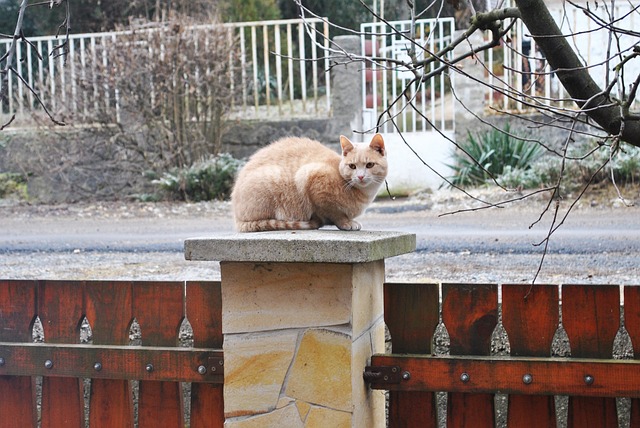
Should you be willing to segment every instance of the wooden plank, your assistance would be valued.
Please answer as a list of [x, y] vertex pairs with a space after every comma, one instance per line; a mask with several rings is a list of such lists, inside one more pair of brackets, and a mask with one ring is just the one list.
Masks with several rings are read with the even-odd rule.
[[[498, 315], [497, 285], [481, 284], [443, 284], [443, 299], [442, 318], [450, 338], [450, 355], [489, 355], [492, 333], [497, 325]], [[447, 423], [449, 427], [466, 427], [471, 428], [494, 427], [495, 423], [494, 400], [493, 394], [479, 394], [457, 393], [449, 393], [447, 409]], [[461, 381], [465, 373], [464, 368], [461, 372], [449, 373], [452, 377]]]
[[[220, 364], [223, 360], [223, 351], [207, 348], [114, 346], [83, 344], [53, 344], [0, 342], [0, 353], [13, 362], [0, 368], [0, 373], [18, 375], [92, 378], [97, 379], [154, 380], [156, 381], [222, 383], [223, 368]], [[209, 370], [204, 375], [198, 372], [199, 365], [210, 366], [215, 363], [216, 371]], [[64, 364], [53, 364], [50, 369], [41, 363], [47, 359], [64, 362]], [[152, 371], [145, 370], [149, 363], [154, 367]], [[101, 364], [100, 370], [95, 369], [96, 362]]]
[[[633, 360], [614, 360], [567, 358], [454, 356], [438, 356], [381, 354], [372, 356], [372, 367], [399, 367], [399, 375], [395, 383], [393, 377], [389, 383], [379, 379], [371, 382], [371, 388], [395, 391], [449, 391], [468, 394], [493, 393], [537, 395], [569, 395], [587, 397], [612, 397], [625, 396], [636, 397], [640, 396], [640, 362]], [[585, 373], [589, 373], [596, 379], [590, 386], [584, 382]], [[522, 381], [524, 374], [532, 374], [533, 383], [527, 384]], [[459, 375], [464, 372], [469, 376], [468, 382], [462, 382]], [[406, 381], [400, 374], [409, 372], [409, 377]]]
[[[610, 285], [563, 285], [562, 290], [562, 322], [569, 338], [572, 357], [587, 358], [601, 358], [608, 359], [612, 358], [614, 340], [618, 330], [620, 317], [619, 308], [619, 287]], [[617, 416], [615, 398], [570, 397], [568, 407], [568, 427], [584, 428], [593, 427], [612, 427], [617, 426]], [[588, 372], [583, 375], [593, 375]]]
[[[175, 282], [134, 282], [133, 287], [133, 312], [140, 326], [143, 346], [176, 346], [178, 342], [178, 333], [183, 317], [183, 283]], [[142, 379], [139, 385], [138, 428], [158, 427], [158, 421], [162, 421], [163, 427], [183, 427], [183, 415], [182, 390], [180, 383], [176, 382], [148, 381]]]
[[[640, 360], [640, 286], [626, 286], [624, 289], [624, 316], [626, 329], [629, 334], [634, 350], [634, 355], [637, 360]], [[640, 426], [640, 399], [636, 398], [631, 400], [631, 404], [630, 427]]]
[[[432, 341], [433, 335], [439, 321], [439, 290], [437, 284], [394, 284], [384, 284], [384, 312], [385, 320], [391, 336], [393, 353], [413, 353], [432, 354]], [[408, 393], [404, 392], [389, 392], [389, 427], [409, 427], [413, 426], [428, 427], [437, 427], [437, 416], [435, 400], [435, 395], [431, 392]]]
[[[127, 345], [129, 341], [129, 333], [130, 325], [133, 319], [132, 310], [132, 291], [130, 282], [104, 282], [90, 282], [86, 284], [86, 317], [92, 329], [93, 345]], [[93, 378], [91, 383], [90, 406], [90, 426], [134, 427], [133, 399], [131, 386], [128, 380], [103, 379]], [[98, 362], [104, 367], [113, 364], [112, 359], [102, 359]]]
[[[553, 338], [559, 326], [559, 298], [558, 285], [538, 285], [502, 285], [502, 321], [508, 336], [512, 356], [550, 357]], [[554, 396], [509, 395], [508, 426], [527, 427], [535, 428], [545, 426], [556, 426], [556, 417]], [[532, 373], [524, 373], [520, 372], [520, 379], [529, 374], [533, 382], [545, 381], [544, 378], [533, 377]]]
[[[32, 342], [31, 325], [36, 313], [36, 283], [32, 281], [0, 281], [0, 340], [10, 342]], [[0, 367], [0, 415], [12, 415], [8, 418], [3, 418], [2, 425], [11, 428], [35, 427], [37, 423], [36, 410], [31, 377], [25, 376], [3, 376], [3, 370], [12, 366], [13, 361], [1, 352], [0, 357], [4, 358], [4, 365]]]
[[[212, 348], [222, 348], [223, 339], [222, 330], [222, 309], [221, 286], [220, 282], [188, 282], [186, 286], [186, 312], [193, 331], [195, 347]], [[224, 423], [224, 413], [223, 386], [199, 383], [192, 383], [191, 396], [191, 428], [212, 427], [222, 427]], [[207, 373], [221, 368], [208, 366]]]
[[[43, 326], [45, 342], [50, 343], [78, 343], [83, 310], [83, 283], [74, 281], [40, 281], [38, 285], [38, 314]], [[84, 427], [84, 408], [83, 387], [81, 379], [62, 377], [43, 377], [42, 392], [41, 424], [42, 428], [55, 428], [59, 427], [74, 428]], [[51, 359], [53, 366], [64, 365], [64, 360], [59, 361]]]

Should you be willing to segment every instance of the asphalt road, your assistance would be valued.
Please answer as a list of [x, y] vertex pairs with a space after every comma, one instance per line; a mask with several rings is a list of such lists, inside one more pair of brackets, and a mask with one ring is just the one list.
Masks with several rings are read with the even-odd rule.
[[[541, 266], [536, 282], [640, 284], [640, 219], [638, 207], [586, 207], [577, 208], [551, 238], [542, 264], [544, 246], [538, 245], [548, 234], [551, 215], [546, 215], [540, 223], [529, 228], [541, 214], [544, 204], [531, 204], [510, 208], [484, 210], [441, 216], [458, 208], [454, 206], [439, 207], [422, 200], [376, 202], [361, 219], [365, 229], [402, 231], [417, 234], [417, 252], [387, 260], [387, 277], [397, 280], [452, 282], [531, 282]], [[204, 236], [233, 230], [228, 204], [197, 204], [185, 206], [124, 204], [92, 206], [38, 207], [0, 207], [0, 278], [122, 279], [211, 279], [220, 274], [216, 263], [185, 262], [182, 256], [183, 240], [189, 237]]]

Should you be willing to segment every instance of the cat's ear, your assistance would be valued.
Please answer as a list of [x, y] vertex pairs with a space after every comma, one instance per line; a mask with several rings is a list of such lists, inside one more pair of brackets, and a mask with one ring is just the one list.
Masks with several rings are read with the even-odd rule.
[[342, 150], [342, 155], [345, 156], [354, 149], [354, 147], [352, 143], [346, 136], [342, 135], [340, 137], [340, 142]]
[[384, 141], [382, 135], [378, 134], [375, 134], [371, 141], [369, 145], [370, 148], [376, 151], [381, 155], [384, 156], [385, 154], [385, 146]]

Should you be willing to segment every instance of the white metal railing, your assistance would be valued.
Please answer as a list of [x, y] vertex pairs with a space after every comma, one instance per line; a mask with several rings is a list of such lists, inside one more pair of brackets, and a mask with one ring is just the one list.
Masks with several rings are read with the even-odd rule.
[[[490, 87], [487, 94], [487, 104], [491, 109], [514, 112], [528, 110], [537, 107], [552, 106], [557, 108], [576, 109], [576, 105], [566, 92], [526, 29], [522, 22], [518, 20], [500, 46], [486, 53], [485, 62], [488, 72], [488, 83]], [[637, 37], [631, 34], [620, 34], [611, 39], [608, 30], [585, 15], [584, 11], [565, 3], [565, 8], [549, 9], [553, 17], [585, 65], [597, 84], [604, 89], [613, 78], [614, 68], [624, 56], [630, 54], [637, 43]], [[617, 3], [612, 7], [604, 2], [590, 10], [607, 22], [613, 20], [608, 14], [612, 14], [616, 27], [637, 31], [637, 27], [640, 23], [640, 12], [637, 7], [629, 3]], [[640, 73], [640, 61], [630, 61], [625, 65], [626, 89]], [[621, 95], [620, 91], [625, 90], [620, 85], [616, 85], [613, 95]], [[520, 96], [521, 92], [528, 96]]]
[[[385, 58], [410, 62], [408, 54], [411, 43], [408, 38], [412, 21], [395, 21], [386, 23], [367, 23], [361, 25], [361, 51], [366, 57], [378, 59], [366, 63], [362, 71], [363, 131], [378, 128], [378, 132], [393, 133], [398, 131], [407, 132], [421, 132], [430, 131], [436, 128], [443, 131], [452, 131], [454, 124], [454, 105], [450, 92], [451, 82], [443, 72], [421, 83], [411, 82], [415, 75], [405, 68], [388, 62]], [[452, 40], [455, 28], [454, 18], [418, 19], [415, 24], [416, 43], [420, 44], [424, 49], [415, 49], [419, 60], [446, 47]], [[424, 71], [426, 75], [441, 65], [437, 60], [428, 65]], [[409, 90], [403, 93], [408, 86]]]
[[[329, 46], [329, 23], [323, 19], [285, 20], [218, 24], [195, 26], [194, 30], [205, 30], [219, 24], [228, 30], [230, 37], [235, 37], [239, 46], [241, 68], [238, 76], [233, 76], [231, 86], [237, 93], [231, 115], [247, 119], [331, 115], [329, 58], [321, 51]], [[29, 37], [30, 44], [22, 43], [17, 45], [15, 69], [17, 75], [9, 74], [8, 102], [0, 105], [0, 114], [16, 114], [20, 116], [40, 107], [36, 96], [52, 111], [72, 115], [80, 108], [85, 110], [93, 104], [103, 103], [118, 112], [118, 88], [94, 85], [92, 90], [80, 90], [79, 80], [90, 74], [88, 68], [100, 62], [100, 70], [107, 70], [113, 56], [118, 54], [119, 40], [131, 32], [108, 32], [70, 35], [67, 55], [59, 55], [65, 37]], [[11, 40], [0, 40], [0, 58], [8, 50]], [[21, 79], [34, 89], [36, 95], [23, 84]]]

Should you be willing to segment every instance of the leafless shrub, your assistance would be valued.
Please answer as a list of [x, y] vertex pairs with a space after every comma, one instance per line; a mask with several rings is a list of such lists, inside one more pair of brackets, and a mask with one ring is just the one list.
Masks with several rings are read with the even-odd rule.
[[[197, 25], [192, 19], [181, 17], [168, 22], [140, 24], [105, 38], [92, 45], [87, 44], [83, 53], [76, 48], [75, 55], [69, 58], [67, 74], [57, 73], [54, 83], [43, 88], [41, 97], [53, 103], [57, 115], [74, 128], [63, 133], [49, 129], [49, 136], [41, 132], [38, 141], [22, 146], [34, 156], [24, 157], [20, 169], [69, 189], [68, 193], [83, 198], [115, 198], [144, 192], [145, 175], [154, 176], [174, 168], [183, 168], [220, 151], [227, 115], [233, 104], [234, 91], [231, 77], [238, 72], [239, 62], [235, 40], [228, 29], [217, 25]], [[35, 110], [35, 117], [44, 127], [49, 125], [46, 115]], [[43, 146], [27, 150], [32, 145]]]

